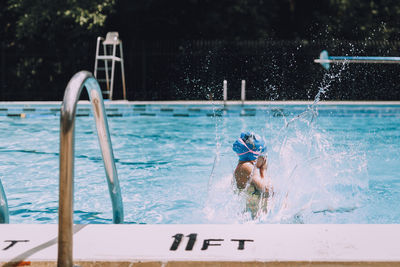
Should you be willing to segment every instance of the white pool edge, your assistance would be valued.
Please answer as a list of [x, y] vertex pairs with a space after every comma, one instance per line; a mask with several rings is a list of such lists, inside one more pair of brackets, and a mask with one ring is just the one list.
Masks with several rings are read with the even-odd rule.
[[[320, 266], [338, 264], [362, 266], [376, 266], [389, 265], [400, 266], [400, 225], [346, 224], [308, 225], [262, 224], [222, 225], [99, 225], [90, 225], [76, 225], [76, 232], [74, 236], [74, 261], [88, 263], [110, 263], [104, 266], [126, 266], [121, 263], [131, 264], [136, 263], [151, 263], [155, 266], [209, 266], [206, 264], [225, 266], [240, 264], [234, 266], [255, 266], [255, 263], [272, 264], [284, 264], [278, 266], [292, 266], [296, 263], [307, 263], [306, 267], [313, 264]], [[11, 224], [9, 225], [0, 225], [0, 263], [25, 262], [30, 265], [57, 262], [57, 224]], [[13, 240], [17, 241], [11, 246]]]

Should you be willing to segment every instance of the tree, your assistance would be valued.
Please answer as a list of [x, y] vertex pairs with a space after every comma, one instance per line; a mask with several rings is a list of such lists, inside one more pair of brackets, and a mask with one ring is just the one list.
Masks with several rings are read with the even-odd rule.
[[64, 89], [56, 84], [65, 84], [72, 75], [83, 68], [92, 68], [92, 60], [94, 56], [94, 47], [97, 37], [102, 31], [108, 15], [112, 12], [116, 0], [8, 0], [7, 14], [12, 14], [15, 20], [15, 24], [11, 22], [14, 26], [9, 44], [9, 51], [19, 55], [15, 64], [13, 79], [15, 86], [20, 90], [23, 97], [27, 91], [41, 90], [44, 86], [48, 91], [49, 96], [60, 98]]

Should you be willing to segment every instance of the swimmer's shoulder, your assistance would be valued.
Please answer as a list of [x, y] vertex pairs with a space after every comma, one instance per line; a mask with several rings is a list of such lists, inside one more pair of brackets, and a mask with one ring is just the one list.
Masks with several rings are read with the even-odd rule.
[[239, 162], [235, 170], [234, 174], [237, 186], [240, 189], [244, 189], [248, 181], [249, 180], [254, 168], [254, 162], [248, 161], [239, 161]]
[[249, 175], [253, 172], [254, 166], [254, 162], [248, 161], [239, 161], [239, 162], [235, 170], [235, 176], [238, 172], [238, 174], [245, 175]]

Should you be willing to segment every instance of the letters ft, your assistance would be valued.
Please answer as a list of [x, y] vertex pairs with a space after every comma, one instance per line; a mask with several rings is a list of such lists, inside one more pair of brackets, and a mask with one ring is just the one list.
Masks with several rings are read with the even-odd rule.
[[[220, 246], [223, 244], [219, 243], [213, 243], [216, 242], [221, 242], [225, 240], [223, 239], [204, 239], [202, 245], [201, 250], [207, 250], [209, 246]], [[181, 243], [184, 236], [183, 234], [179, 233], [172, 236], [174, 240], [170, 248], [171, 251], [176, 251]], [[188, 251], [192, 251], [195, 244], [197, 239], [197, 233], [193, 233], [186, 236], [189, 238], [185, 250]], [[254, 242], [254, 240], [246, 239], [231, 239], [232, 242], [238, 242], [238, 250], [244, 250], [245, 248], [245, 242]]]

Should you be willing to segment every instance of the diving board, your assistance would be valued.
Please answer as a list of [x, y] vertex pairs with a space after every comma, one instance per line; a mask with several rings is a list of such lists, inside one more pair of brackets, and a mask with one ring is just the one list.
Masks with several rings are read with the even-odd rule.
[[372, 63], [387, 64], [400, 64], [400, 57], [389, 57], [367, 56], [329, 56], [327, 51], [323, 50], [320, 54], [320, 55], [319, 59], [315, 59], [314, 62], [316, 63], [320, 63], [324, 68], [328, 70], [330, 68], [330, 64], [332, 63], [336, 64], [343, 63], [359, 63], [368, 64]]

